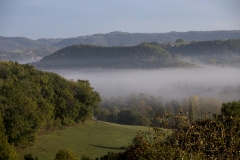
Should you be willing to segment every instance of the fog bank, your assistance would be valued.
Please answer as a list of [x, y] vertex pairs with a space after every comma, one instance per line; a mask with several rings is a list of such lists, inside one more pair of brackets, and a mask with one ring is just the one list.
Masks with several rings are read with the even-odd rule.
[[204, 96], [218, 98], [223, 101], [240, 100], [240, 69], [230, 68], [225, 68], [203, 67], [205, 68], [183, 69], [169, 69], [147, 70], [114, 70], [110, 69], [102, 70], [88, 70], [90, 69], [82, 70], [57, 70], [51, 71], [59, 74], [64, 77], [68, 79], [78, 79], [89, 80], [92, 86], [95, 90], [99, 92], [101, 96], [107, 97], [118, 96], [125, 96], [132, 93], [144, 93], [156, 96], [160, 96], [166, 99], [179, 99], [191, 96], [191, 95]]

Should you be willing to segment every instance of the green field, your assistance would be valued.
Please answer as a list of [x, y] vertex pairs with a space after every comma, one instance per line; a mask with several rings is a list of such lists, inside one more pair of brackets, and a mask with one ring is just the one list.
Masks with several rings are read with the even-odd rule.
[[24, 154], [29, 154], [31, 153], [34, 157], [38, 157], [38, 160], [53, 160], [56, 154], [59, 149], [70, 149], [79, 155], [80, 158], [83, 155], [88, 156], [94, 158], [104, 155], [109, 151], [115, 152], [119, 152], [123, 151], [122, 147], [126, 147], [131, 141], [139, 130], [144, 131], [148, 131], [149, 129], [148, 127], [138, 126], [122, 125], [110, 123], [99, 121], [88, 121], [83, 124], [55, 131], [51, 133], [38, 137], [35, 142], [33, 146], [27, 148], [19, 152], [21, 159]]

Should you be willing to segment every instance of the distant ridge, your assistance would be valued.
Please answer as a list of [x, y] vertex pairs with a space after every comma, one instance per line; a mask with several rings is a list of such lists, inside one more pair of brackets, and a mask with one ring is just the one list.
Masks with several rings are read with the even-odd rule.
[[22, 37], [4, 37], [0, 36], [0, 49], [3, 50], [10, 50], [21, 49], [35, 47], [42, 47], [46, 46], [46, 45], [42, 43], [28, 38]]
[[95, 34], [87, 36], [81, 36], [73, 38], [67, 38], [60, 41], [53, 45], [60, 47], [64, 47], [77, 44], [91, 44], [103, 46], [133, 46], [139, 44], [143, 42], [155, 42], [160, 43], [171, 42], [175, 42], [177, 38], [178, 39], [183, 39], [186, 41], [190, 41], [194, 40], [198, 41], [217, 40], [240, 39], [240, 30], [234, 30], [230, 31], [199, 31], [179, 32], [157, 33], [130, 33], [117, 31], [104, 34]]
[[199, 31], [177, 32], [174, 31], [166, 33], [131, 33], [116, 31], [104, 34], [101, 33], [97, 34], [81, 36], [69, 38], [42, 38], [35, 40], [23, 37], [6, 37], [0, 36], [0, 50], [7, 50], [20, 49], [32, 47], [46, 47], [53, 46], [64, 47], [73, 45], [78, 44], [91, 44], [103, 46], [133, 46], [139, 44], [143, 42], [155, 42], [160, 43], [171, 42], [175, 42], [176, 39], [183, 39], [186, 41], [190, 41], [194, 40], [198, 41], [217, 40], [240, 39], [240, 30], [222, 30], [218, 31]]

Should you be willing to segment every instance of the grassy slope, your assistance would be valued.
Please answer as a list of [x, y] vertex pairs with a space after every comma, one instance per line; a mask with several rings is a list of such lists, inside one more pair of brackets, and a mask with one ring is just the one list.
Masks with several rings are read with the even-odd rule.
[[109, 151], [117, 152], [124, 151], [120, 148], [128, 145], [139, 130], [144, 131], [148, 131], [148, 127], [137, 126], [121, 125], [110, 123], [103, 122], [99, 121], [89, 121], [85, 123], [77, 126], [76, 126], [52, 132], [52, 133], [38, 137], [35, 142], [34, 146], [29, 147], [19, 152], [21, 159], [24, 154], [32, 153], [34, 157], [38, 157], [39, 160], [53, 160], [56, 154], [59, 149], [68, 148], [72, 150], [77, 153], [80, 157], [84, 155], [94, 158], [101, 156], [105, 154]]

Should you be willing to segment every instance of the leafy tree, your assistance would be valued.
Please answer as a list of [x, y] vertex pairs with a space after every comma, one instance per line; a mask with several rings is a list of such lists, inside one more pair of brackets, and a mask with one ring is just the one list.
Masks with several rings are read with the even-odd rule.
[[131, 110], [121, 110], [118, 115], [118, 123], [121, 124], [125, 124], [134, 125], [136, 121], [136, 113], [135, 113]]
[[94, 111], [96, 111], [98, 107], [99, 102], [100, 104], [101, 99], [98, 92], [92, 90], [94, 89], [90, 86], [90, 85], [89, 81], [85, 80], [78, 80], [76, 84], [75, 95], [75, 97], [78, 101], [82, 103], [82, 104], [79, 109], [78, 115], [75, 120], [77, 121], [82, 120], [80, 121], [84, 121], [88, 118], [91, 118], [92, 114], [93, 116]]

